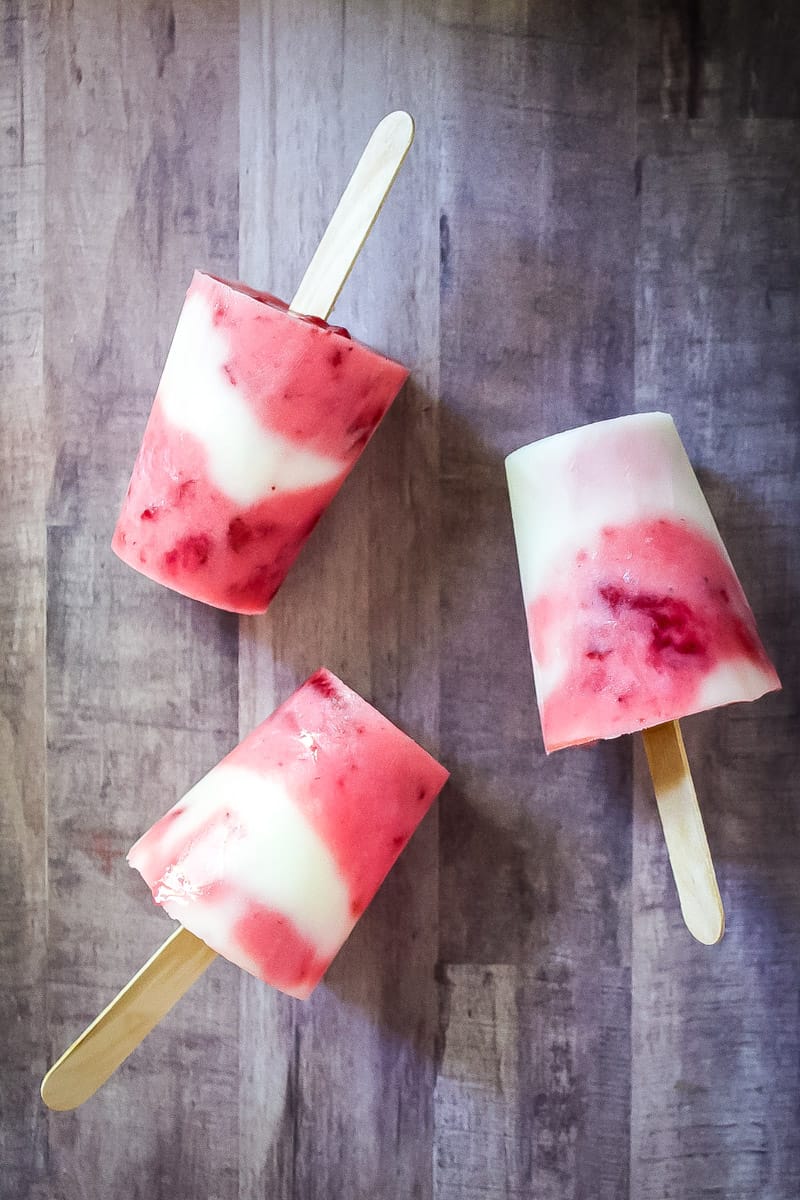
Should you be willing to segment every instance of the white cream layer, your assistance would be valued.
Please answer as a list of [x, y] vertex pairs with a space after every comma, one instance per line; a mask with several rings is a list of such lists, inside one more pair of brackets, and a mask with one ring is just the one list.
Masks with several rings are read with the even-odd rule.
[[701, 711], [733, 702], [756, 700], [769, 691], [774, 690], [776, 683], [774, 675], [766, 671], [757, 664], [741, 658], [734, 662], [721, 664], [709, 673], [702, 683], [698, 693], [696, 708]]
[[237, 504], [247, 507], [279, 491], [293, 491], [328, 483], [342, 475], [347, 464], [303, 449], [279, 434], [267, 432], [257, 420], [240, 389], [229, 380], [223, 369], [230, 356], [229, 338], [213, 324], [209, 301], [197, 292], [185, 300], [157, 393], [165, 416], [174, 426], [198, 439], [206, 450], [209, 476], [214, 484]]
[[[229, 943], [231, 927], [241, 915], [243, 898], [285, 915], [304, 938], [312, 942], [322, 956], [335, 953], [352, 927], [348, 888], [327, 846], [294, 803], [281, 779], [243, 767], [222, 763], [197, 783], [179, 803], [184, 810], [162, 831], [159, 855], [177, 864], [167, 872], [154, 897], [175, 919], [219, 949]], [[225, 903], [203, 896], [204, 889], [218, 880], [232, 885], [235, 896]], [[130, 860], [136, 867], [135, 847]], [[239, 952], [230, 955], [241, 963]]]
[[559, 567], [582, 548], [596, 542], [603, 527], [659, 517], [689, 521], [713, 540], [727, 559], [724, 545], [671, 416], [661, 413], [646, 413], [600, 422], [550, 437], [521, 448], [506, 458], [506, 469], [525, 604], [537, 598], [552, 581]]

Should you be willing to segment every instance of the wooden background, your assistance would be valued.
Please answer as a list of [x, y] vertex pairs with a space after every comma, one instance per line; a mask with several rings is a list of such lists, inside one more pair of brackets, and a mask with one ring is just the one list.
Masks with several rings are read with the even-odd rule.
[[[800, 1192], [800, 839], [796, 793], [800, 574], [797, 537], [800, 393], [800, 15], [795, 0], [344, 0], [5, 1], [0, 79], [2, 447], [0, 797], [2, 1200], [267, 1200], [466, 1200], [480, 1196], [545, 1200], [795, 1200]], [[783, 694], [688, 720], [684, 727], [728, 913], [728, 935], [716, 950], [696, 946], [682, 927], [640, 749], [629, 739], [544, 758], [538, 728], [501, 461], [518, 444], [585, 421], [655, 407], [673, 412], [786, 685]], [[419, 135], [405, 169], [336, 311], [336, 320], [413, 367], [410, 382], [266, 617], [241, 621], [171, 594], [130, 571], [111, 555], [108, 540], [193, 265], [291, 295], [371, 126], [397, 105], [415, 113]], [[291, 1003], [221, 960], [100, 1093], [74, 1115], [48, 1115], [37, 1097], [41, 1073], [168, 932], [123, 856], [137, 835], [320, 662], [337, 671], [450, 766], [453, 780], [310, 1004]]]

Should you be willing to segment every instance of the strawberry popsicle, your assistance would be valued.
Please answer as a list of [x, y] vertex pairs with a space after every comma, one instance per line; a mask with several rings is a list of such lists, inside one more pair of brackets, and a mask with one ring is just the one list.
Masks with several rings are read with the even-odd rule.
[[506, 466], [544, 743], [547, 751], [640, 730], [723, 704], [753, 700], [781, 685], [761, 643], [751, 611], [671, 417], [662, 413], [647, 413], [591, 424], [523, 447], [507, 457]]
[[314, 675], [193, 788], [132, 847], [127, 860], [142, 874], [158, 904], [208, 946], [266, 982], [300, 999], [310, 995], [448, 777], [448, 772], [425, 751], [326, 669]]
[[407, 369], [352, 339], [345, 330], [294, 313], [272, 296], [195, 271], [182, 311], [111, 544], [118, 556], [135, 569], [185, 595], [236, 613], [264, 612], [321, 515], [346, 478], [407, 376]]

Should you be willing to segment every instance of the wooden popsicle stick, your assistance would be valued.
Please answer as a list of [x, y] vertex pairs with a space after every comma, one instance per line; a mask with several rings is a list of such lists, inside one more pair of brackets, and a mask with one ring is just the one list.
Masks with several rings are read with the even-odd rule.
[[[73, 1110], [93, 1095], [201, 975], [217, 955], [184, 927], [178, 929], [47, 1072], [41, 1086], [42, 1098], [49, 1108], [59, 1111]], [[408, 113], [397, 111], [386, 116], [375, 129], [338, 204], [329, 225], [295, 295], [291, 309], [305, 315], [327, 318], [371, 229], [413, 141], [414, 122]]]
[[47, 1072], [41, 1085], [41, 1098], [50, 1109], [62, 1112], [76, 1108], [91, 1096], [103, 1084], [216, 958], [216, 953], [186, 929], [180, 926]]
[[717, 944], [724, 934], [725, 916], [704, 826], [678, 721], [671, 721], [643, 730], [643, 736], [647, 758], [671, 865], [686, 926], [697, 940], [707, 945]]
[[397, 111], [388, 115], [378, 124], [368, 142], [292, 301], [291, 310], [302, 314], [327, 319], [373, 226], [414, 138], [414, 121], [407, 112]]

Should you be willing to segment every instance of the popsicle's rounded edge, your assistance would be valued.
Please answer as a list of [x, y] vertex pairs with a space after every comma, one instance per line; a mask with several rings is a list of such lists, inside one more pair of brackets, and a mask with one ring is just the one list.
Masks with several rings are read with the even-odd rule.
[[703, 945], [710, 946], [718, 944], [723, 938], [725, 931], [725, 914], [721, 899], [717, 893], [714, 908], [699, 906], [691, 912], [681, 903], [681, 911], [687, 928], [694, 938]]
[[41, 1082], [39, 1091], [41, 1099], [46, 1106], [52, 1111], [69, 1111], [72, 1106], [67, 1108], [63, 1107], [59, 1104], [57, 1099], [50, 1095], [50, 1082], [53, 1072], [55, 1064], [46, 1073]]
[[[40, 1095], [43, 1102], [51, 1111], [64, 1112], [76, 1109], [97, 1092], [106, 1080], [92, 1075], [79, 1069], [71, 1070], [68, 1061], [73, 1058], [76, 1050], [83, 1041], [91, 1028], [97, 1023], [98, 1017], [62, 1054], [51, 1066], [43, 1077], [40, 1087]], [[73, 1065], [79, 1067], [79, 1059]]]
[[415, 136], [416, 127], [414, 119], [410, 113], [403, 109], [398, 109], [386, 115], [376, 127], [374, 133], [392, 131], [396, 133], [399, 141], [406, 137], [409, 148]]
[[97, 1091], [100, 1084], [85, 1093], [69, 1088], [69, 1099], [66, 1099], [64, 1091], [59, 1086], [59, 1077], [61, 1073], [58, 1069], [62, 1060], [59, 1060], [50, 1067], [40, 1084], [40, 1096], [47, 1108], [55, 1112], [63, 1112], [72, 1111], [79, 1107]]
[[373, 130], [325, 232], [290, 304], [290, 310], [328, 320], [355, 262], [379, 215], [411, 147], [415, 130], [413, 118], [404, 110], [396, 110], [383, 118]]
[[[216, 952], [188, 929], [179, 925], [128, 982], [62, 1054], [46, 1073], [40, 1086], [41, 1099], [52, 1111], [69, 1111], [79, 1107], [102, 1087], [188, 989], [216, 958]], [[144, 1018], [134, 1022], [127, 1020], [131, 1005], [149, 992]]]

